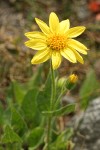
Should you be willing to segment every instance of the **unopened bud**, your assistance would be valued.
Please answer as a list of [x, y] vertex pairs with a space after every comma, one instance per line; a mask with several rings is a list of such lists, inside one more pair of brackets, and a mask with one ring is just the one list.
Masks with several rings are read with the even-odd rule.
[[78, 79], [78, 76], [74, 74], [73, 74], [69, 76], [70, 82], [72, 83], [76, 83]]
[[66, 83], [66, 79], [67, 78], [63, 77], [59, 79], [57, 84], [58, 88], [60, 88]]
[[74, 74], [73, 74], [69, 76], [67, 81], [66, 84], [67, 89], [71, 90], [74, 86], [78, 80], [78, 76]]

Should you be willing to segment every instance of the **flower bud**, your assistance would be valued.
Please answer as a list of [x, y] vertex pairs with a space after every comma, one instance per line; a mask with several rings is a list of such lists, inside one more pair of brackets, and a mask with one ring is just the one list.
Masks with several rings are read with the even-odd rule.
[[74, 74], [73, 74], [69, 76], [70, 82], [72, 83], [76, 83], [78, 79], [78, 76]]
[[78, 80], [78, 76], [74, 74], [73, 74], [69, 76], [67, 81], [66, 84], [66, 88], [70, 90], [72, 89]]
[[59, 79], [57, 84], [58, 88], [60, 88], [65, 84], [66, 80], [66, 79], [67, 78], [63, 77]]

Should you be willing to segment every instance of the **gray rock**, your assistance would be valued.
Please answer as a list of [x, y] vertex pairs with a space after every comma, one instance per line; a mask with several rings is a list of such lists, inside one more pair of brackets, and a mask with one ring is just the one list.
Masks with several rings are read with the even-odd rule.
[[[78, 115], [75, 119], [74, 117], [74, 122], [73, 126], [75, 130], [75, 134], [76, 133], [73, 139], [74, 143], [75, 143], [75, 147], [74, 150], [100, 150], [100, 97], [99, 97], [95, 99], [90, 102], [89, 106], [85, 112], [80, 115], [82, 117], [78, 117]], [[77, 121], [77, 117], [78, 119], [78, 124]]]

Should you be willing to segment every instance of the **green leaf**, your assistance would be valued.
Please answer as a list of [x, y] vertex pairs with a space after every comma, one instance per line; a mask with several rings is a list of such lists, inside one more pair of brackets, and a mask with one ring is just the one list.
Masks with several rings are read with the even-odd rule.
[[1, 143], [9, 143], [18, 142], [22, 142], [21, 138], [13, 131], [9, 125], [7, 125], [5, 129], [4, 134], [1, 141], [3, 142]]
[[11, 124], [13, 127], [13, 128], [17, 133], [22, 134], [24, 133], [25, 130], [26, 132], [27, 126], [24, 120], [20, 114], [21, 113], [17, 112], [17, 111], [13, 106], [11, 110], [12, 114], [11, 119]]
[[33, 121], [36, 114], [37, 110], [36, 100], [38, 92], [37, 88], [36, 88], [29, 90], [26, 94], [23, 100], [22, 105], [21, 107], [26, 120], [29, 121]]
[[91, 96], [96, 95], [96, 89], [97, 91], [100, 87], [100, 86], [96, 78], [96, 76], [94, 70], [91, 69], [88, 73], [86, 78], [82, 85], [81, 89], [80, 90], [80, 96], [81, 102], [80, 100], [81, 106], [83, 109], [86, 109], [89, 103]]
[[12, 84], [12, 92], [14, 97], [13, 97], [15, 102], [16, 102], [20, 105], [22, 102], [25, 94], [25, 90], [22, 88], [20, 84], [15, 81], [13, 81]]
[[36, 127], [36, 128], [32, 130], [28, 137], [27, 141], [28, 141], [29, 146], [35, 149], [38, 148], [39, 145], [43, 142], [44, 136], [44, 129], [40, 127]]
[[44, 91], [40, 91], [37, 98], [37, 105], [41, 113], [43, 110], [49, 110], [50, 108], [50, 98], [48, 94]]
[[11, 107], [7, 106], [7, 107], [4, 112], [4, 124], [7, 125], [5, 124], [10, 124], [11, 122]]
[[45, 86], [44, 90], [39, 92], [38, 96], [37, 97], [37, 105], [39, 109], [41, 112], [46, 110], [50, 110], [50, 106], [51, 92], [51, 73], [49, 73]]
[[42, 81], [42, 75], [43, 65], [40, 65], [30, 80], [29, 79], [28, 86], [30, 88], [35, 88], [41, 85]]
[[45, 111], [41, 112], [45, 115], [49, 115], [48, 116], [52, 114], [54, 116], [62, 116], [66, 114], [66, 115], [71, 113], [75, 111], [75, 108], [76, 104], [69, 104], [57, 110], [53, 111]]
[[59, 143], [60, 142], [69, 140], [72, 135], [73, 135], [73, 130], [74, 129], [71, 128], [67, 129], [61, 133], [58, 137], [56, 142]]
[[52, 142], [51, 149], [58, 150], [63, 150], [61, 149], [65, 150], [64, 149], [66, 150], [67, 142], [72, 136], [73, 134], [73, 129], [71, 128], [68, 129], [60, 133], [57, 138], [55, 142], [53, 144]]
[[0, 104], [0, 126], [3, 125], [4, 121], [4, 109], [1, 103]]

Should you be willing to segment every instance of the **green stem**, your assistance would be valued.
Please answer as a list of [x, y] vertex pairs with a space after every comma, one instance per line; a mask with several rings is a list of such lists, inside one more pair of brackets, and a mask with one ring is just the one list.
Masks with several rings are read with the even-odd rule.
[[55, 81], [55, 76], [54, 71], [52, 66], [52, 62], [50, 63], [51, 71], [51, 76], [52, 84], [51, 82], [52, 86], [52, 91], [51, 95], [52, 93], [51, 98], [51, 104], [50, 102], [51, 112], [53, 108], [53, 104], [55, 101], [56, 92]]
[[62, 97], [65, 93], [66, 91], [67, 93], [66, 83], [66, 81], [62, 86], [61, 93], [60, 93], [58, 98], [55, 103], [54, 108], [57, 109], [57, 108], [60, 103], [60, 101]]
[[66, 91], [66, 89], [64, 89], [59, 96], [55, 104], [55, 110], [57, 108], [59, 104], [62, 97]]
[[[50, 106], [50, 111], [53, 111], [53, 108], [55, 100], [56, 91], [55, 82], [55, 78], [54, 71], [52, 66], [52, 62], [50, 62], [51, 73], [51, 77], [52, 83], [51, 81], [52, 86], [52, 90], [51, 93], [52, 91], [51, 95]], [[51, 116], [53, 115], [49, 116], [48, 120], [47, 133], [47, 150], [50, 150], [51, 137], [52, 133], [51, 131], [52, 129], [52, 122], [53, 116]]]
[[51, 115], [48, 119], [47, 134], [47, 137], [46, 150], [50, 150], [50, 146], [51, 138], [51, 123], [52, 119]]

